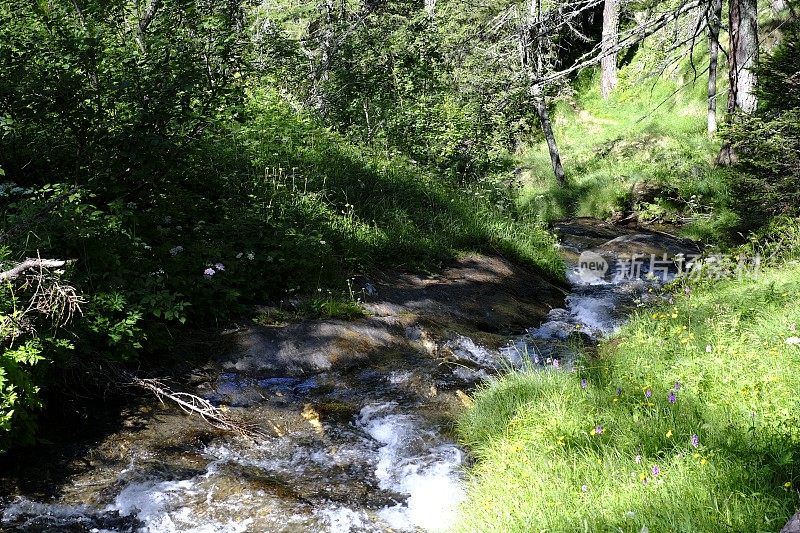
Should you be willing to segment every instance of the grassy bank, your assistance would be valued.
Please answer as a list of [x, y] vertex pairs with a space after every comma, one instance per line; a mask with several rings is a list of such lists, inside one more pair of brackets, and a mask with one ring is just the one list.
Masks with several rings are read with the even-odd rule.
[[[705, 76], [695, 77], [688, 57], [671, 64], [665, 57], [662, 44], [655, 40], [647, 40], [621, 72], [619, 84], [607, 102], [600, 97], [597, 72], [585, 72], [575, 85], [574, 95], [561, 99], [553, 109], [555, 130], [568, 178], [567, 187], [559, 186], [553, 177], [547, 147], [541, 142], [521, 151], [521, 166], [524, 170], [521, 207], [547, 221], [574, 216], [608, 217], [635, 211], [641, 219], [689, 223], [688, 234], [699, 238], [720, 237], [738, 222], [729, 207], [729, 170], [716, 167], [713, 162], [720, 149], [720, 140], [708, 138], [706, 130], [707, 101]], [[698, 46], [694, 56], [694, 65], [705, 65], [708, 57], [703, 46]], [[642, 196], [631, 194], [636, 184], [653, 193]], [[724, 98], [718, 98], [719, 117], [724, 110]], [[720, 73], [720, 82], [724, 83], [725, 75]], [[664, 74], [658, 75], [665, 63]]]
[[786, 340], [800, 336], [800, 265], [795, 260], [764, 271], [758, 279], [730, 280], [676, 288], [673, 304], [641, 311], [594, 356], [585, 358], [576, 373], [537, 371], [511, 374], [477, 392], [475, 406], [460, 420], [460, 436], [479, 459], [471, 479], [461, 530], [470, 531], [644, 531], [778, 531], [800, 504], [797, 491], [800, 466], [798, 417], [800, 412], [800, 347]]
[[[33, 413], [40, 408], [40, 389], [47, 395], [52, 375], [94, 359], [129, 361], [170, 350], [182, 328], [218, 324], [249, 313], [249, 305], [288, 300], [307, 302], [289, 311], [298, 317], [358, 316], [360, 289], [347, 280], [355, 273], [373, 273], [381, 269], [434, 270], [463, 252], [500, 253], [552, 279], [563, 278], [563, 267], [552, 237], [533, 217], [521, 217], [510, 200], [511, 192], [499, 186], [463, 185], [400, 154], [355, 145], [308, 114], [292, 109], [281, 97], [267, 90], [250, 91], [240, 119], [170, 148], [170, 157], [155, 167], [131, 166], [113, 178], [114, 187], [96, 176], [79, 185], [67, 183], [36, 185], [16, 169], [1, 179], [21, 185], [4, 185], [0, 191], [1, 234], [0, 265], [12, 265], [21, 258], [43, 256], [70, 260], [64, 272], [56, 274], [58, 282], [71, 284], [85, 301], [71, 323], [59, 331], [50, 316], [19, 316], [36, 293], [28, 283], [0, 286], [0, 341], [16, 344], [30, 340], [25, 351], [4, 349], [0, 369], [0, 452], [10, 443], [29, 442], [33, 433]], [[38, 330], [7, 327], [22, 318], [39, 321]]]

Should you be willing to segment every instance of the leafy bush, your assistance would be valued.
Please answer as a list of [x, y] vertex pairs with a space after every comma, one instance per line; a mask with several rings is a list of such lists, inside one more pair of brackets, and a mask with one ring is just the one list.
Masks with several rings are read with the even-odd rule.
[[759, 79], [759, 110], [752, 116], [738, 116], [728, 130], [726, 135], [739, 159], [737, 165], [741, 173], [734, 182], [736, 206], [746, 227], [760, 227], [776, 214], [797, 215], [800, 211], [800, 153], [800, 89], [800, 22], [793, 20], [784, 25], [781, 44], [767, 57], [762, 61], [758, 71]]

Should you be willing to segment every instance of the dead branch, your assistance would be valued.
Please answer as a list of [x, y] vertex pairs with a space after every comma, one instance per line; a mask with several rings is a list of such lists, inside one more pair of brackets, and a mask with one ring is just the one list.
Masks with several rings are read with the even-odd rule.
[[222, 409], [215, 406], [205, 399], [189, 393], [174, 391], [161, 380], [149, 378], [145, 379], [123, 372], [130, 384], [153, 393], [163, 404], [165, 400], [171, 401], [189, 415], [197, 415], [205, 422], [218, 429], [232, 432], [251, 439], [265, 439], [269, 436], [255, 426], [238, 422]]
[[0, 283], [5, 282], [9, 283], [23, 277], [24, 281], [11, 289], [31, 293], [26, 297], [27, 303], [13, 313], [2, 317], [0, 321], [0, 329], [3, 333], [0, 341], [8, 341], [12, 344], [19, 335], [25, 332], [36, 334], [35, 322], [29, 317], [34, 314], [51, 318], [57, 327], [63, 327], [77, 314], [83, 313], [80, 306], [84, 301], [73, 286], [64, 283], [56, 276], [49, 274], [47, 268], [58, 268], [64, 266], [68, 261], [34, 258], [29, 258], [6, 271], [0, 273]]
[[597, 64], [606, 56], [617, 53], [638, 43], [655, 33], [688, 12], [702, 5], [703, 0], [688, 0], [675, 10], [664, 13], [633, 28], [621, 32], [619, 42], [604, 53], [600, 51], [600, 45], [595, 46], [592, 50], [583, 55], [571, 66], [538, 79], [535, 83], [545, 84], [567, 76], [574, 72], [583, 68]]
[[9, 281], [15, 279], [25, 272], [29, 270], [37, 268], [40, 269], [58, 268], [63, 267], [67, 261], [36, 258], [28, 258], [9, 270], [0, 273], [0, 282]]

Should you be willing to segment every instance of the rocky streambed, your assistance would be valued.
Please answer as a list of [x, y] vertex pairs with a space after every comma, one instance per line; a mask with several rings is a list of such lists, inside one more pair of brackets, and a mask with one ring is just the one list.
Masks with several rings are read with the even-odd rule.
[[[439, 274], [424, 276], [392, 272], [355, 282], [366, 287], [368, 317], [354, 321], [307, 321], [272, 327], [249, 326], [228, 333], [226, 347], [183, 377], [181, 388], [207, 400], [266, 436], [254, 440], [214, 429], [174, 407], [146, 397], [129, 403], [107, 420], [86, 419], [89, 431], [5, 457], [0, 481], [2, 513], [0, 529], [11, 531], [164, 531], [227, 532], [250, 531], [440, 531], [454, 525], [463, 495], [469, 457], [455, 442], [453, 427], [458, 413], [469, 405], [469, 393], [475, 386], [515, 366], [569, 369], [575, 350], [618, 328], [631, 309], [652, 295], [650, 289], [675, 271], [656, 276], [626, 276], [621, 266], [630, 254], [673, 256], [694, 251], [691, 244], [661, 232], [622, 228], [591, 220], [574, 220], [557, 225], [569, 270], [570, 287], [558, 287], [501, 258], [476, 255], [461, 258]], [[579, 267], [581, 253], [591, 249], [608, 261], [602, 276], [587, 276]]]

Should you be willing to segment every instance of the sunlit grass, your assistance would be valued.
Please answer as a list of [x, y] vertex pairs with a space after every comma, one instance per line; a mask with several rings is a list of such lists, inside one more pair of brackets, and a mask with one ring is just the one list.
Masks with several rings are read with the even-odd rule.
[[[607, 102], [600, 97], [597, 72], [588, 72], [577, 82], [574, 96], [560, 100], [553, 111], [555, 130], [568, 180], [567, 187], [559, 186], [553, 177], [548, 152], [543, 142], [537, 142], [521, 152], [521, 164], [526, 172], [520, 204], [544, 220], [550, 221], [573, 216], [607, 217], [632, 210], [639, 211], [640, 217], [692, 223], [689, 234], [704, 238], [722, 233], [735, 224], [736, 220], [728, 209], [728, 170], [718, 168], [713, 164], [720, 147], [720, 139], [709, 139], [706, 130], [707, 107], [705, 77], [694, 78], [688, 59], [681, 61], [669, 75], [646, 77], [643, 70], [655, 52], [645, 46], [632, 62], [620, 71], [620, 84]], [[657, 199], [638, 206], [632, 199], [631, 190], [638, 181], [654, 184], [663, 191]], [[704, 49], [699, 46], [695, 58], [696, 64], [704, 64]], [[724, 110], [724, 98], [718, 98], [720, 121]], [[720, 93], [724, 94], [724, 73], [720, 73]]]
[[603, 344], [598, 356], [586, 359], [576, 373], [537, 371], [512, 374], [478, 392], [475, 405], [458, 425], [462, 438], [479, 459], [472, 474], [461, 529], [467, 531], [641, 531], [644, 526], [651, 531], [778, 531], [800, 504], [796, 489], [800, 472], [800, 347], [786, 343], [800, 328], [800, 266], [796, 263], [766, 272], [759, 280], [723, 281], [676, 291], [674, 304], [639, 312], [616, 337]]

